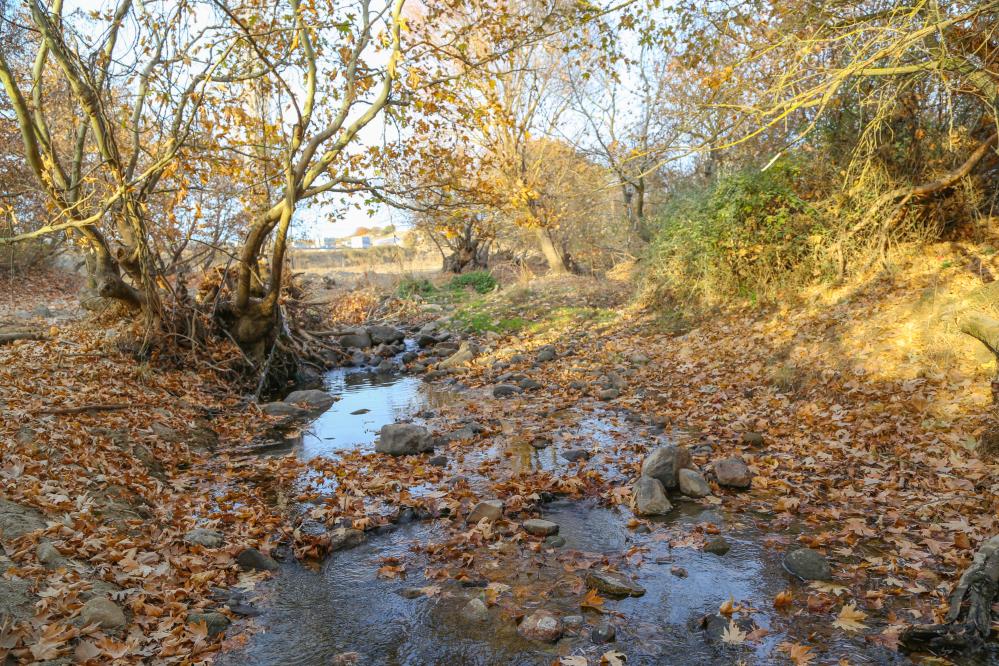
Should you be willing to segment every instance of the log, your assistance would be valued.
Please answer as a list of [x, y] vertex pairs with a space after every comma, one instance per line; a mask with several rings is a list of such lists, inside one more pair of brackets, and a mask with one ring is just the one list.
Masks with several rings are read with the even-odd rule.
[[0, 332], [0, 345], [19, 340], [44, 340], [48, 337], [40, 333], [28, 331], [6, 331], [4, 332]]
[[943, 624], [915, 625], [905, 630], [900, 637], [900, 645], [909, 651], [951, 654], [970, 654], [982, 650], [991, 632], [991, 607], [999, 589], [999, 536], [993, 536], [982, 544], [976, 552], [972, 563], [964, 573], [951, 595], [949, 609]]

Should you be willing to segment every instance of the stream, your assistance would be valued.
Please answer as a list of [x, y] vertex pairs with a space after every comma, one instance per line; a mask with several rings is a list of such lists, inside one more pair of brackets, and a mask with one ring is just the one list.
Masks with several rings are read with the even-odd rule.
[[[465, 605], [483, 589], [424, 579], [428, 557], [413, 546], [448, 539], [448, 530], [433, 521], [414, 521], [377, 530], [358, 548], [336, 552], [315, 568], [287, 560], [275, 577], [256, 590], [263, 615], [254, 619], [259, 629], [243, 647], [220, 656], [218, 663], [256, 665], [285, 664], [326, 665], [343, 653], [358, 653], [358, 664], [413, 665], [548, 665], [561, 656], [582, 655], [595, 665], [608, 649], [621, 650], [630, 664], [704, 665], [789, 663], [780, 644], [795, 641], [815, 646], [816, 663], [832, 663], [845, 656], [851, 664], [912, 664], [906, 657], [832, 629], [829, 614], [783, 613], [774, 610], [773, 599], [780, 591], [798, 587], [800, 609], [808, 592], [782, 568], [780, 556], [766, 541], [793, 542], [798, 526], [769, 536], [761, 527], [767, 517], [733, 517], [716, 506], [677, 499], [672, 514], [651, 522], [652, 530], [635, 531], [630, 510], [603, 506], [591, 500], [558, 500], [542, 505], [543, 518], [558, 523], [565, 545], [540, 555], [512, 544], [504, 566], [490, 578], [523, 598], [523, 611], [544, 608], [562, 616], [582, 616], [583, 627], [552, 644], [527, 641], [517, 634], [515, 620], [497, 605], [484, 621], [470, 618]], [[311, 425], [298, 446], [301, 457], [330, 456], [357, 447], [370, 451], [380, 426], [461, 400], [460, 394], [406, 375], [380, 375], [353, 369], [338, 369], [327, 374], [326, 388], [340, 399]], [[579, 607], [582, 590], [566, 583], [566, 573], [580, 561], [593, 561], [605, 556], [620, 564], [647, 592], [639, 598], [606, 599], [602, 613]], [[495, 443], [466, 455], [461, 470], [473, 487], [489, 488], [472, 471], [479, 462], [493, 457], [516, 469], [557, 471], [571, 463], [558, 456], [556, 446], [538, 450], [521, 443], [511, 450]], [[612, 414], [589, 411], [560, 433], [563, 442], [597, 442], [630, 435], [632, 425]], [[732, 547], [720, 557], [695, 547], [670, 547], [670, 537], [706, 524], [718, 527]], [[744, 607], [735, 617], [735, 625], [758, 634], [740, 644], [725, 642], [720, 633], [728, 623], [717, 615], [720, 606], [732, 598]], [[409, 563], [403, 579], [380, 579], [375, 573], [388, 557]], [[589, 630], [606, 619], [616, 627], [616, 643], [594, 644]], [[595, 455], [587, 464], [611, 474], [608, 456]], [[431, 595], [403, 596], [408, 590], [437, 586]], [[716, 617], [705, 628], [704, 617]]]

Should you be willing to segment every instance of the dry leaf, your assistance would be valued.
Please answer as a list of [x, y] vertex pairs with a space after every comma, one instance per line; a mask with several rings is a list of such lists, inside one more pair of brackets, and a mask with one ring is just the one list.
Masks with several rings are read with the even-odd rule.
[[865, 612], [858, 610], [855, 604], [851, 603], [843, 606], [835, 622], [833, 622], [833, 626], [847, 631], [858, 631], [868, 628], [861, 622], [868, 616]]

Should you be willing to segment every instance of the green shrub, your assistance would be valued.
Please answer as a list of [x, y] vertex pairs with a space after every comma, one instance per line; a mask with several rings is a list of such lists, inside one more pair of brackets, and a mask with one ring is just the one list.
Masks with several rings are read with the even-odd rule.
[[483, 271], [476, 271], [456, 276], [450, 281], [450, 289], [457, 290], [472, 287], [478, 294], [484, 294], [493, 290], [496, 286], [496, 280], [489, 272]]
[[724, 177], [712, 186], [680, 192], [674, 195], [658, 219], [656, 236], [649, 249], [648, 266], [645, 276], [647, 297], [708, 303], [739, 297], [752, 301], [771, 300], [785, 287], [812, 277], [819, 268], [817, 249], [827, 231], [820, 215], [794, 192], [798, 171], [792, 163], [778, 162], [766, 171], [745, 171]]
[[408, 299], [415, 296], [428, 297], [434, 294], [437, 290], [429, 280], [425, 279], [420, 279], [406, 278], [401, 281], [397, 288], [397, 293], [400, 298]]

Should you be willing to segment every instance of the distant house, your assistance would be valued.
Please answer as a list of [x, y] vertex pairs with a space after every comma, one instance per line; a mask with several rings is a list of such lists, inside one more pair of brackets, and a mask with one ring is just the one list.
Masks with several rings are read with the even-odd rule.
[[396, 246], [401, 245], [401, 240], [397, 237], [393, 235], [375, 240], [373, 244], [376, 246]]
[[297, 239], [293, 241], [293, 246], [300, 249], [313, 248], [315, 247], [315, 241], [311, 239]]
[[349, 239], [349, 247], [355, 249], [367, 249], [372, 246], [372, 242], [370, 236], [354, 236]]
[[322, 242], [322, 247], [326, 249], [334, 249], [337, 245], [337, 238], [324, 238]]

